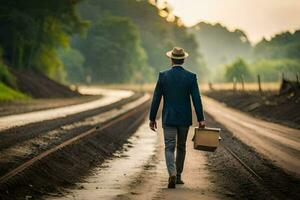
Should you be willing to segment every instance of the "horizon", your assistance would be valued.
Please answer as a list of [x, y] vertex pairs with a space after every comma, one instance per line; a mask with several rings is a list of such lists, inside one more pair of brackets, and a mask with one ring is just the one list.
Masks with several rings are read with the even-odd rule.
[[[190, 27], [202, 22], [213, 24], [219, 23], [231, 31], [238, 29], [242, 30], [247, 36], [250, 42], [253, 44], [260, 42], [263, 38], [269, 40], [276, 35], [285, 32], [290, 32], [292, 33], [300, 29], [300, 1], [290, 0], [287, 2], [283, 2], [279, 0], [266, 0], [262, 2], [258, 0], [247, 1], [229, 0], [227, 2], [214, 0], [209, 1], [199, 0], [188, 0], [184, 1], [176, 0], [167, 0], [167, 2], [171, 8], [174, 15], [180, 17], [180, 18], [185, 26]], [[242, 13], [237, 16], [232, 14], [237, 12]]]
[[279, 32], [276, 32], [272, 35], [271, 35], [267, 38], [263, 36], [261, 39], [255, 42], [254, 42], [250, 40], [248, 35], [246, 31], [242, 29], [238, 28], [231, 28], [220, 22], [216, 22], [214, 23], [207, 21], [200, 21], [197, 23], [192, 25], [188, 25], [184, 24], [184, 26], [188, 27], [192, 27], [197, 25], [203, 22], [204, 23], [209, 24], [215, 26], [213, 25], [219, 24], [228, 30], [232, 32], [236, 30], [240, 30], [244, 32], [247, 36], [249, 40], [250, 43], [255, 45], [256, 44], [260, 42], [264, 39], [268, 41], [269, 41], [277, 35], [278, 35], [289, 32], [290, 33], [292, 34], [299, 30], [300, 32], [300, 27], [295, 29], [296, 30], [283, 30]]

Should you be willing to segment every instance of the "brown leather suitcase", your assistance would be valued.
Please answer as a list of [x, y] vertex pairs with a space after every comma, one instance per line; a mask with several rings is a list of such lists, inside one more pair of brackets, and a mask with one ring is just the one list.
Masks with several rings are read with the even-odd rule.
[[206, 127], [204, 128], [195, 128], [195, 131], [193, 139], [194, 143], [194, 149], [205, 151], [214, 152], [217, 148], [219, 144], [221, 139], [220, 135], [221, 129], [217, 128], [212, 128]]

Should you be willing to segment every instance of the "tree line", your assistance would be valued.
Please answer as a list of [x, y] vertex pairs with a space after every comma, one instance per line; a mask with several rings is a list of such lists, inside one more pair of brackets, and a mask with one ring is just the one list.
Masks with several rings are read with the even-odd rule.
[[188, 60], [187, 66], [199, 74], [203, 73], [205, 66], [202, 55], [197, 52], [198, 45], [193, 35], [189, 33], [186, 27], [180, 25], [180, 19], [174, 16], [166, 4], [165, 8], [158, 9], [156, 5], [151, 4], [147, 1], [125, 0], [86, 0], [78, 6], [78, 12], [82, 18], [91, 22], [91, 25], [85, 37], [74, 37], [72, 41], [72, 47], [80, 52], [85, 59], [83, 63], [85, 73], [82, 75], [91, 77], [93, 82], [108, 83], [115, 82], [119, 83], [128, 82], [144, 82], [155, 81], [157, 72], [169, 68], [170, 62], [165, 56], [165, 52], [175, 46], [184, 46], [186, 50], [191, 52], [191, 56]]
[[263, 39], [258, 43], [254, 45], [250, 43], [245, 33], [241, 30], [235, 30], [231, 31], [221, 24], [210, 24], [202, 22], [192, 27], [190, 31], [195, 35], [198, 42], [200, 44], [199, 49], [203, 54], [210, 73], [209, 77], [211, 81], [217, 81], [221, 82], [228, 81], [233, 81], [234, 76], [238, 81], [242, 77], [247, 81], [255, 81], [259, 73], [264, 81], [271, 82], [278, 81], [283, 73], [290, 79], [295, 79], [295, 74], [300, 72], [300, 30], [295, 31], [294, 33], [288, 32], [284, 32], [276, 35], [269, 40]]
[[[165, 8], [160, 9], [147, 1], [125, 0], [32, 0], [25, 1], [21, 0], [0, 1], [0, 63], [0, 73], [1, 81], [13, 85], [14, 80], [9, 73], [7, 66], [20, 70], [32, 70], [41, 72], [56, 80], [63, 82], [83, 82], [90, 81], [94, 83], [146, 82], [155, 80], [157, 72], [166, 68], [170, 65], [169, 61], [165, 56], [165, 51], [170, 49], [174, 46], [184, 46], [188, 51], [193, 52], [188, 64], [199, 74], [205, 66], [202, 56], [196, 51], [198, 47], [195, 38], [189, 33], [185, 27], [180, 25], [180, 19], [172, 15], [167, 4]], [[163, 11], [166, 15], [162, 16]]]
[[275, 36], [270, 40], [264, 40], [252, 46], [243, 30], [229, 31], [224, 25], [216, 24], [200, 23], [191, 28], [184, 27], [179, 17], [173, 15], [171, 10], [167, 3], [158, 9], [156, 5], [152, 4], [145, 0], [42, 0], [12, 0], [8, 1], [0, 0], [0, 81], [12, 87], [16, 84], [14, 78], [10, 73], [7, 66], [21, 70], [34, 70], [43, 73], [56, 80], [63, 82], [123, 83], [128, 82], [140, 83], [154, 81], [158, 72], [169, 67], [170, 61], [165, 56], [165, 51], [170, 49], [174, 46], [182, 46], [191, 54], [186, 64], [187, 68], [197, 73], [200, 80], [211, 79], [219, 81], [231, 81], [233, 76], [241, 76], [250, 81], [254, 79], [256, 73], [261, 73], [265, 81], [275, 81], [281, 72], [295, 73], [299, 72], [300, 39], [300, 31], [282, 33]]
[[55, 79], [62, 80], [64, 75], [63, 64], [59, 58], [56, 50], [61, 47], [67, 47], [69, 44], [71, 34], [83, 32], [87, 25], [87, 23], [80, 19], [75, 10], [75, 7], [81, 0], [45, 0], [41, 1], [37, 0], [29, 0], [25, 1], [19, 0], [12, 0], [8, 1], [0, 0], [0, 44], [2, 60], [6, 65], [16, 69], [31, 69], [43, 72]]

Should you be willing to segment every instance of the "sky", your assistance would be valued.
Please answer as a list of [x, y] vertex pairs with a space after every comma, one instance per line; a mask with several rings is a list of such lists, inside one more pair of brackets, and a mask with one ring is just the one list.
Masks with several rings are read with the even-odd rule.
[[285, 31], [293, 31], [300, 28], [300, 0], [166, 0], [171, 6], [175, 15], [181, 18], [185, 25], [191, 26], [201, 21], [213, 23], [217, 23], [218, 22], [226, 26], [231, 30], [237, 29], [242, 29], [247, 34], [250, 41], [254, 43], [259, 42], [264, 37], [269, 39], [277, 33]]

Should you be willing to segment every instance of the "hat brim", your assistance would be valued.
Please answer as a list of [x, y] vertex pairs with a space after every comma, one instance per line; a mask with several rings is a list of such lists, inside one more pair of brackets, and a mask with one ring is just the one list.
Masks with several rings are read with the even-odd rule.
[[166, 54], [169, 58], [176, 59], [184, 59], [188, 57], [190, 55], [188, 53], [184, 52], [184, 56], [179, 57], [177, 56], [173, 56], [172, 51], [168, 51]]

